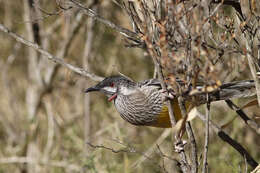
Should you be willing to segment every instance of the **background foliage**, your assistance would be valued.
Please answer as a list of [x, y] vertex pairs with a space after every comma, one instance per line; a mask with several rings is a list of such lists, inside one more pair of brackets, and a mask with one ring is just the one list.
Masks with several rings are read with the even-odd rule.
[[[174, 168], [176, 162], [169, 158], [177, 158], [177, 154], [173, 152], [171, 139], [168, 130], [146, 127], [135, 127], [122, 120], [112, 104], [107, 102], [106, 97], [98, 93], [87, 95], [82, 91], [94, 83], [91, 79], [87, 79], [73, 73], [64, 67], [55, 65], [33, 50], [11, 39], [0, 32], [0, 67], [1, 71], [0, 82], [0, 172], [119, 172], [179, 172]], [[125, 46], [125, 38], [113, 30], [96, 21], [84, 15], [76, 9], [66, 10], [58, 9], [56, 1], [33, 1], [29, 0], [17, 1], [10, 1], [0, 0], [0, 22], [26, 39], [36, 42], [52, 54], [65, 59], [65, 61], [80, 67], [83, 67], [100, 76], [107, 76], [121, 72], [129, 76], [137, 81], [153, 77], [154, 66], [151, 59], [146, 52], [139, 48], [130, 48]], [[235, 118], [236, 114], [226, 106], [225, 102], [215, 102], [212, 107], [211, 119], [221, 126], [232, 121], [224, 130], [232, 137], [243, 145], [256, 160], [260, 161], [260, 143], [259, 136], [254, 131], [250, 130], [240, 118]], [[236, 151], [217, 137], [214, 133], [210, 131], [209, 172], [245, 172], [245, 161]], [[215, 67], [218, 72], [218, 78], [221, 82], [234, 80], [250, 79], [251, 74], [246, 60], [243, 56], [232, 52], [224, 54], [223, 64]], [[86, 5], [96, 10], [99, 15], [123, 27], [131, 28], [131, 24], [125, 11], [118, 6], [114, 1], [96, 1], [90, 2], [80, 1]], [[216, 20], [212, 23], [216, 40], [221, 41], [221, 38], [231, 48], [236, 47], [231, 33], [227, 33], [227, 28], [221, 28], [219, 22], [227, 22], [222, 26], [228, 26], [228, 19], [232, 20], [232, 16], [235, 10], [230, 7], [222, 5], [214, 16], [223, 15], [227, 20]], [[192, 123], [199, 150], [199, 157], [202, 153], [204, 142], [204, 125], [202, 121], [196, 118]], [[258, 108], [250, 108], [245, 111], [253, 118], [260, 114]], [[162, 134], [167, 134], [157, 148], [153, 146]], [[250, 99], [236, 99], [235, 102], [242, 106]], [[38, 24], [38, 36], [29, 28]], [[194, 26], [200, 19], [201, 15], [194, 16]], [[135, 163], [145, 155], [144, 161], [137, 164]], [[152, 154], [148, 156], [146, 151], [152, 148]], [[85, 141], [90, 141], [95, 147], [88, 145]], [[216, 54], [213, 49], [209, 54]], [[252, 0], [252, 4], [258, 2]]]

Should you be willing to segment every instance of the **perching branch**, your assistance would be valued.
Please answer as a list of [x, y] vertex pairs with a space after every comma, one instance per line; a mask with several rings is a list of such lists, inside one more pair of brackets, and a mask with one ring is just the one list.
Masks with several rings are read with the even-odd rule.
[[[191, 146], [191, 162], [192, 160], [191, 168], [191, 172], [193, 173], [197, 173], [198, 169], [197, 152], [197, 146], [195, 138], [190, 122], [187, 122], [188, 115], [187, 112], [185, 105], [185, 102], [182, 96], [179, 96], [178, 99], [180, 109], [183, 116], [184, 116], [183, 119], [182, 126], [184, 127], [181, 127], [180, 132], [186, 127], [186, 129]], [[181, 134], [177, 136], [181, 137], [183, 135]]]

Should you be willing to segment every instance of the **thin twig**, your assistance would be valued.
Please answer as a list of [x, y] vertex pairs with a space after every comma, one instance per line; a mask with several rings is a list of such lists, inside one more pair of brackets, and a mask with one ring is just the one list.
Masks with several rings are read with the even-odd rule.
[[[180, 132], [181, 133], [182, 129], [186, 127], [186, 129], [191, 146], [191, 162], [192, 160], [191, 168], [191, 172], [193, 173], [197, 173], [198, 169], [197, 151], [197, 147], [195, 137], [190, 123], [186, 121], [188, 117], [187, 110], [186, 112], [185, 102], [182, 96], [179, 96], [178, 99], [180, 109], [183, 116], [184, 116], [182, 124], [183, 127], [179, 128], [181, 129]], [[181, 138], [183, 134], [180, 134], [178, 136], [181, 140]]]
[[92, 17], [100, 22], [117, 31], [124, 36], [128, 38], [130, 38], [136, 42], [140, 43], [140, 40], [138, 36], [135, 32], [133, 32], [114, 23], [108, 20], [107, 20], [100, 16], [94, 11], [86, 7], [82, 4], [79, 2], [74, 0], [70, 0], [74, 6], [78, 8], [84, 12], [84, 14], [88, 15], [88, 16]]
[[192, 170], [191, 169], [192, 173], [197, 173], [198, 171], [198, 161], [197, 150], [197, 146], [195, 138], [190, 122], [187, 122], [186, 125], [186, 129], [190, 143], [191, 147], [191, 160], [192, 162], [191, 166]]
[[135, 151], [128, 148], [124, 149], [118, 149], [118, 150], [102, 145], [95, 145], [89, 142], [86, 142], [86, 144], [93, 148], [100, 149], [100, 148], [104, 149], [109, 150], [114, 153], [137, 153]]
[[[208, 152], [209, 136], [209, 127], [210, 111], [210, 104], [209, 99], [206, 106], [207, 107], [206, 110], [206, 114], [205, 129], [205, 140], [204, 151], [203, 164], [202, 171], [203, 173], [207, 173], [208, 171], [208, 167], [207, 156]], [[207, 93], [207, 97], [208, 99], [208, 95]]]
[[0, 30], [7, 34], [7, 35], [12, 37], [17, 41], [27, 46], [31, 47], [40, 53], [46, 56], [47, 58], [55, 63], [57, 63], [64, 66], [69, 69], [82, 76], [91, 78], [92, 80], [96, 81], [100, 81], [104, 79], [105, 78], [95, 75], [95, 74], [88, 71], [82, 68], [77, 67], [72, 65], [65, 62], [64, 61], [63, 59], [59, 58], [56, 57], [40, 47], [39, 45], [25, 39], [11, 31], [2, 24], [0, 24]]
[[102, 145], [97, 145], [93, 144], [90, 142], [86, 142], [86, 144], [92, 148], [97, 149], [103, 149], [108, 150], [112, 152], [117, 154], [122, 153], [132, 153], [142, 155], [142, 157], [144, 157], [148, 160], [150, 161], [159, 168], [162, 169], [163, 169], [158, 163], [158, 162], [153, 160], [150, 156], [146, 155], [147, 154], [136, 150], [135, 148], [128, 145], [122, 144], [121, 142], [117, 141], [116, 142], [118, 143], [126, 147], [124, 148], [126, 149], [118, 149], [118, 150], [111, 147], [106, 146]]
[[197, 150], [197, 146], [195, 138], [190, 122], [187, 122], [188, 115], [186, 110], [185, 103], [185, 102], [182, 96], [179, 96], [178, 99], [179, 105], [182, 115], [184, 115], [184, 116], [182, 124], [183, 127], [179, 128], [181, 129], [179, 133], [178, 137], [181, 138], [183, 134], [181, 134], [183, 128], [184, 129], [186, 126], [186, 129], [191, 146], [191, 162], [192, 160], [191, 168], [191, 172], [193, 173], [197, 173], [198, 169]]

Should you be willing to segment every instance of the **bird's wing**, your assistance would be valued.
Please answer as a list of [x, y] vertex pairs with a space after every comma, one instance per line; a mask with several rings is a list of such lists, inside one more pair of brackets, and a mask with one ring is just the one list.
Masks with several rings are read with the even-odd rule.
[[149, 79], [139, 82], [138, 83], [139, 88], [140, 87], [145, 86], [154, 86], [161, 87], [160, 81], [158, 79], [152, 78], [153, 79]]
[[[149, 79], [139, 82], [138, 83], [139, 86], [156, 86], [161, 88], [161, 85], [159, 79], [153, 78], [151, 79]], [[180, 84], [180, 85], [184, 85], [185, 84], [184, 81], [180, 80], [182, 79], [176, 78], [176, 82]], [[168, 86], [168, 82], [166, 82], [167, 87]]]

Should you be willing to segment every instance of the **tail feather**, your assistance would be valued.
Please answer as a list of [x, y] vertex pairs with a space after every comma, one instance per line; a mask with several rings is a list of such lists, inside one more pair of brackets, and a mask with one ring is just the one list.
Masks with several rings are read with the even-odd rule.
[[[253, 80], [247, 80], [245, 81], [240, 81], [227, 83], [220, 86], [220, 87], [213, 91], [208, 93], [210, 101], [214, 101], [225, 100], [235, 98], [250, 97], [256, 95], [255, 85]], [[187, 98], [188, 100], [192, 99], [194, 103], [194, 98], [195, 100], [195, 105], [198, 105], [203, 104], [207, 102], [207, 93], [205, 92], [201, 93], [197, 93], [193, 95], [191, 95]]]
[[221, 101], [222, 100], [233, 98], [249, 97], [254, 95], [256, 94], [255, 85], [253, 80], [248, 80], [246, 81], [241, 81], [224, 84], [220, 87], [220, 91], [219, 92], [222, 97]]

